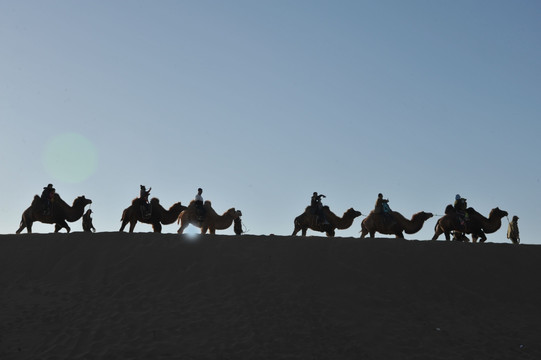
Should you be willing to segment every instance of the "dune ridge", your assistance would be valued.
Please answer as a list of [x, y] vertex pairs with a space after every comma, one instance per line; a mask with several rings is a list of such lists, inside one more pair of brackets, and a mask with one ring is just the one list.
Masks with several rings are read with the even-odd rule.
[[188, 235], [141, 233], [73, 233], [67, 234], [0, 235], [0, 359], [366, 359], [540, 359], [541, 286], [537, 278], [541, 271], [541, 247], [533, 245], [487, 244], [422, 241], [382, 238], [376, 239], [267, 236]]

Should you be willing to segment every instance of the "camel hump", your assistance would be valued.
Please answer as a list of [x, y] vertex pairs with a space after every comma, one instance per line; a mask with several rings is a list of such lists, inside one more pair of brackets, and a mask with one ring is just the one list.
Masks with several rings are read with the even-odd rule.
[[455, 209], [454, 209], [453, 205], [449, 204], [449, 206], [448, 204], [445, 210], [445, 214], [447, 215], [455, 213]]
[[150, 202], [153, 204], [159, 204], [160, 202], [158, 198], [154, 197], [153, 197]]
[[206, 200], [204, 203], [205, 206], [211, 206], [212, 205], [210, 200]]

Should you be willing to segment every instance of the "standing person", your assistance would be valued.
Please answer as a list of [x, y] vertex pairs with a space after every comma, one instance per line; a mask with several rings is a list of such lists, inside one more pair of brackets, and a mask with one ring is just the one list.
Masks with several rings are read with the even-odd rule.
[[508, 226], [507, 237], [509, 239], [514, 243], [512, 244], [519, 244], [520, 242], [519, 230], [518, 225], [518, 221], [519, 217], [517, 216], [513, 216], [512, 220], [509, 224]]
[[204, 205], [204, 201], [202, 196], [203, 190], [202, 188], [198, 188], [198, 191], [194, 198], [196, 209], [196, 211], [198, 216], [198, 220], [201, 221], [203, 220], [205, 213]]
[[143, 218], [147, 218], [151, 216], [151, 211], [149, 201], [148, 199], [150, 194], [151, 188], [151, 186], [147, 191], [145, 186], [144, 185], [140, 185], [140, 189], [141, 209], [143, 217]]
[[90, 209], [89, 208], [83, 216], [82, 221], [83, 232], [95, 232], [96, 230], [94, 226], [93, 225], [91, 216], [92, 210]]
[[44, 211], [43, 211], [45, 215], [49, 215], [51, 211], [52, 200], [55, 194], [55, 189], [52, 184], [48, 184], [48, 186], [43, 188], [42, 194], [41, 196], [42, 202], [43, 200]]

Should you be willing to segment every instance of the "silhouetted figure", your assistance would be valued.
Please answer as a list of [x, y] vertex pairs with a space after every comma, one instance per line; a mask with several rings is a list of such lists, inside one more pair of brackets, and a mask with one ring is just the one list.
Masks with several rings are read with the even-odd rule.
[[53, 199], [55, 193], [55, 189], [52, 184], [48, 184], [48, 186], [43, 188], [42, 194], [41, 196], [42, 202], [43, 200], [44, 211], [43, 211], [45, 215], [49, 215], [51, 212], [52, 199]]
[[150, 194], [151, 188], [151, 186], [147, 191], [145, 186], [144, 185], [140, 185], [140, 192], [141, 206], [141, 210], [143, 218], [149, 218], [151, 215], [151, 209], [150, 204], [148, 199]]
[[382, 193], [379, 193], [375, 204], [374, 213], [379, 214], [387, 214], [391, 212], [390, 208], [388, 204], [389, 200], [388, 199], [384, 199]]
[[467, 211], [467, 200], [466, 198], [462, 198], [458, 193], [455, 197], [454, 208], [458, 216], [460, 223], [464, 228], [469, 220], [469, 217]]
[[389, 200], [383, 198], [383, 194], [379, 193], [375, 204], [374, 213], [377, 214], [382, 214], [384, 217], [384, 221], [393, 221], [392, 211], [391, 210], [388, 204]]
[[234, 219], [234, 231], [236, 235], [241, 235], [243, 232], [242, 226], [242, 222], [240, 217], [236, 217], [238, 218]]
[[83, 232], [95, 232], [96, 230], [94, 226], [93, 225], [91, 216], [92, 210], [90, 209], [89, 208], [83, 216], [82, 221]]
[[199, 221], [203, 221], [205, 215], [204, 202], [202, 195], [203, 191], [203, 189], [198, 187], [198, 191], [194, 198], [196, 209], [197, 216]]
[[316, 223], [328, 224], [328, 223], [322, 211], [323, 207], [321, 199], [326, 197], [325, 195], [314, 192], [311, 198], [311, 212], [316, 215]]
[[518, 216], [513, 216], [512, 221], [508, 224], [507, 238], [511, 240], [513, 244], [519, 244], [520, 242], [519, 230], [518, 225]]

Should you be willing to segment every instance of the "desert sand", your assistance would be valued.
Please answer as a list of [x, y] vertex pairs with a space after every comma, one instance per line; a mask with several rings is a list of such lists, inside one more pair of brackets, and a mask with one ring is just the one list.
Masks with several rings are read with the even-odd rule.
[[0, 235], [0, 359], [411, 359], [541, 359], [541, 247], [533, 245], [483, 244], [379, 238], [375, 239], [310, 237], [205, 235], [194, 238], [187, 235], [142, 233], [73, 233]]

